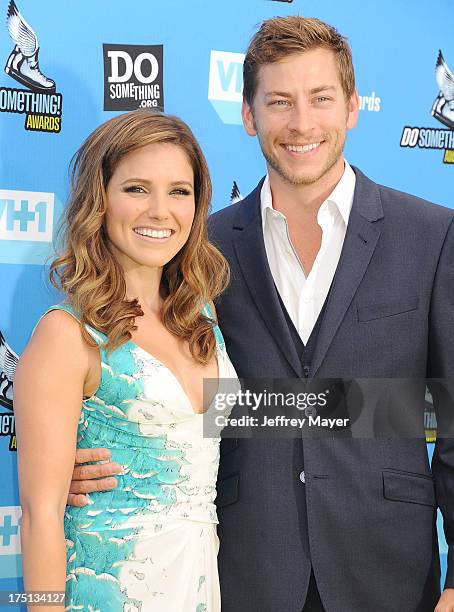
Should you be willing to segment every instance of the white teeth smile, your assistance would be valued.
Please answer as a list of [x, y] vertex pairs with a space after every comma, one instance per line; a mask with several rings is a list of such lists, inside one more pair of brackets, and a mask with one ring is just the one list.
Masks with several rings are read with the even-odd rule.
[[302, 146], [296, 145], [285, 145], [287, 149], [288, 150], [292, 152], [303, 153], [309, 152], [310, 151], [318, 147], [321, 143], [319, 141], [318, 143], [314, 143]]
[[156, 230], [149, 228], [134, 228], [134, 232], [140, 235], [155, 238], [167, 238], [171, 236], [172, 230], [168, 229]]

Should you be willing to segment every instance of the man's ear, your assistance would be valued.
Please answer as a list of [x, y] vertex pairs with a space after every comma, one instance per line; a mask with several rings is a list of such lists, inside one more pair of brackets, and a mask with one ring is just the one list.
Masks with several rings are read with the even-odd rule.
[[248, 135], [252, 136], [256, 136], [257, 132], [255, 128], [255, 124], [252, 109], [249, 105], [245, 99], [243, 99], [242, 108], [242, 118], [244, 127]]
[[358, 120], [359, 112], [359, 97], [356, 88], [347, 104], [347, 110], [348, 114], [347, 121], [347, 129], [352, 129], [355, 127]]

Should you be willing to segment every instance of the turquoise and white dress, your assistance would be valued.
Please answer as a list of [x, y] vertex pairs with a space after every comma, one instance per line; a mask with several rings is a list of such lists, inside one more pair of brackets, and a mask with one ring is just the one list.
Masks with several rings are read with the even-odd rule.
[[[100, 386], [93, 396], [83, 401], [77, 436], [77, 447], [106, 447], [112, 451], [112, 460], [123, 466], [122, 474], [117, 477], [117, 488], [111, 491], [90, 493], [88, 505], [82, 508], [67, 507], [65, 515], [65, 531], [67, 554], [66, 610], [132, 612], [219, 612], [221, 608], [217, 567], [218, 539], [216, 533], [217, 518], [215, 504], [220, 438], [203, 438], [203, 415], [194, 413], [188, 397], [172, 372], [162, 363], [131, 340], [109, 354], [100, 347], [102, 372]], [[216, 326], [217, 355], [220, 379], [236, 379], [236, 373], [227, 355], [221, 333]], [[92, 328], [86, 329], [99, 345], [106, 341], [106, 336]], [[60, 304], [50, 309], [62, 309], [77, 317], [70, 305]]]

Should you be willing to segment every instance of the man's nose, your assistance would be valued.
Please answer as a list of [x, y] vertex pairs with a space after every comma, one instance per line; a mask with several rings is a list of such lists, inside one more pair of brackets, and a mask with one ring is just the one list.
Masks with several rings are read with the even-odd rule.
[[309, 132], [314, 128], [312, 112], [309, 106], [303, 103], [295, 103], [291, 110], [289, 118], [288, 125], [289, 130], [297, 132], [301, 134]]

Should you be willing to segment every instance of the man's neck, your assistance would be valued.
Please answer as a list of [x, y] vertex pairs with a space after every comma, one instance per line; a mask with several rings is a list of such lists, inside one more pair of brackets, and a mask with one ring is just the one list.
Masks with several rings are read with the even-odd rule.
[[329, 172], [316, 182], [310, 184], [294, 185], [282, 179], [273, 169], [269, 169], [269, 177], [273, 206], [274, 209], [284, 214], [287, 218], [297, 222], [299, 221], [303, 222], [309, 219], [316, 219], [318, 211], [320, 207], [333, 191], [341, 179], [345, 169], [345, 164], [342, 158], [342, 163], [333, 168], [333, 172]]

